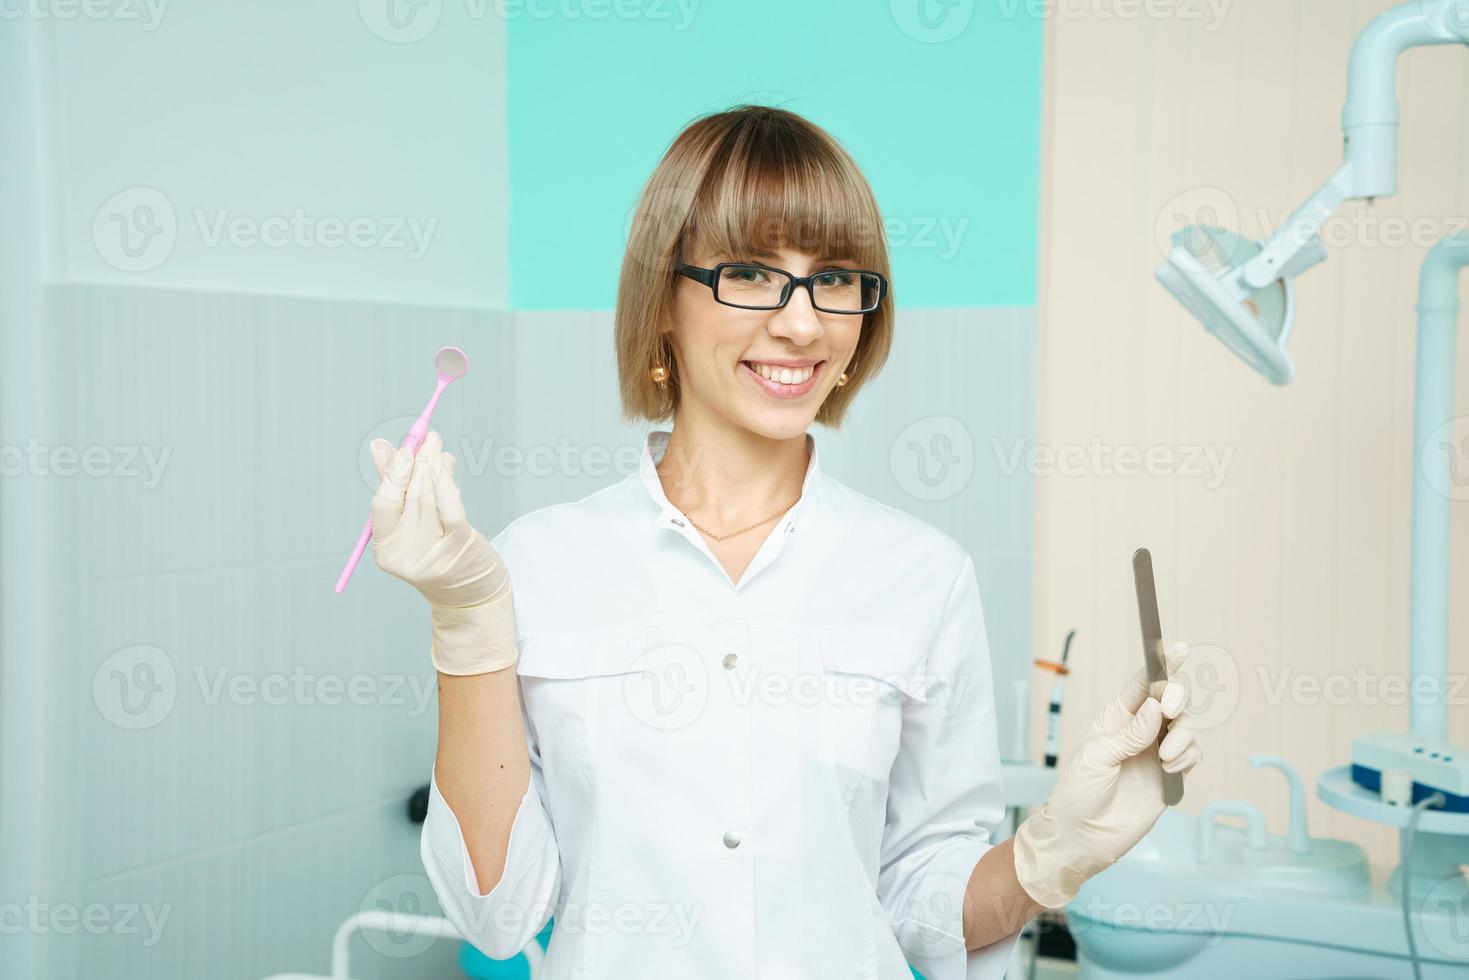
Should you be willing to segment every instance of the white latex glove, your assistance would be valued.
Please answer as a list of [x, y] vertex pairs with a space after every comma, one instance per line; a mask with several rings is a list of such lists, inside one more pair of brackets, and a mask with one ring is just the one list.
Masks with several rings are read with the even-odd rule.
[[431, 658], [437, 670], [448, 675], [483, 674], [513, 665], [517, 658], [510, 578], [499, 554], [490, 542], [470, 525], [453, 474], [457, 460], [443, 450], [441, 434], [430, 430], [416, 456], [379, 438], [369, 445], [381, 482], [372, 502], [374, 558], [381, 569], [412, 584], [430, 603], [432, 630]]
[[[1187, 644], [1175, 643], [1168, 652], [1169, 682], [1150, 692], [1146, 670], [1141, 667], [1092, 725], [1079, 749], [1063, 769], [1047, 801], [1021, 824], [1015, 835], [1014, 856], [1018, 882], [1037, 903], [1056, 909], [1071, 901], [1085, 880], [1110, 866], [1147, 834], [1165, 809], [1162, 773], [1188, 773], [1202, 757], [1193, 729], [1181, 717], [1190, 699], [1185, 676], [1177, 672], [1187, 652]], [[1169, 732], [1159, 745], [1158, 736], [1166, 718]]]

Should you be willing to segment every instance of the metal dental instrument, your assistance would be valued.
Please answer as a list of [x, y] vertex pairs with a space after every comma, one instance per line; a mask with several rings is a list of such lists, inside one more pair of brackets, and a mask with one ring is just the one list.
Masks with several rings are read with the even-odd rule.
[[[1143, 644], [1144, 659], [1151, 691], [1156, 697], [1168, 680], [1168, 676], [1150, 552], [1145, 548], [1138, 548], [1133, 555], [1133, 567]], [[1164, 798], [1167, 805], [1174, 806], [1181, 802], [1184, 790], [1182, 774], [1165, 772], [1163, 776]]]

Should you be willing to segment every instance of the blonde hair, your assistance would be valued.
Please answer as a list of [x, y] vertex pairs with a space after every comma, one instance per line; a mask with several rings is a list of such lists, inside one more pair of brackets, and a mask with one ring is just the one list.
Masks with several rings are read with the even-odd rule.
[[[872, 191], [847, 151], [824, 130], [795, 113], [775, 107], [745, 104], [694, 119], [673, 141], [645, 185], [633, 215], [619, 281], [614, 329], [623, 416], [628, 421], [670, 419], [679, 402], [680, 374], [667, 334], [658, 329], [670, 319], [678, 263], [689, 261], [688, 247], [698, 244], [711, 253], [735, 258], [786, 247], [832, 260], [847, 261], [891, 279], [884, 226]], [[818, 423], [837, 428], [857, 391], [883, 367], [891, 345], [894, 302], [891, 288], [879, 308], [866, 314], [846, 385], [833, 389], [815, 416]], [[649, 377], [655, 363], [668, 367], [666, 391]]]

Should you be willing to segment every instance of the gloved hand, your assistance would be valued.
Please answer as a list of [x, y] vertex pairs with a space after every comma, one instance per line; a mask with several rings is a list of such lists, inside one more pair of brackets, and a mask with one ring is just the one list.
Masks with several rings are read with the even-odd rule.
[[[1064, 768], [1047, 801], [1021, 824], [1015, 835], [1014, 854], [1018, 882], [1035, 901], [1049, 908], [1059, 908], [1072, 900], [1085, 880], [1111, 865], [1147, 834], [1165, 809], [1162, 772], [1187, 774], [1202, 758], [1194, 731], [1181, 716], [1190, 699], [1185, 677], [1177, 672], [1186, 654], [1187, 644], [1175, 643], [1168, 653], [1168, 683], [1150, 691], [1146, 669], [1139, 669], [1091, 726], [1081, 746]], [[1169, 731], [1160, 745], [1157, 738], [1166, 718]]]
[[459, 676], [486, 673], [513, 665], [517, 659], [511, 587], [508, 573], [495, 547], [469, 523], [453, 474], [456, 463], [454, 455], [442, 451], [442, 436], [430, 430], [416, 456], [379, 438], [369, 445], [381, 482], [372, 502], [374, 558], [381, 569], [412, 584], [430, 603], [432, 631], [431, 657], [438, 672]]

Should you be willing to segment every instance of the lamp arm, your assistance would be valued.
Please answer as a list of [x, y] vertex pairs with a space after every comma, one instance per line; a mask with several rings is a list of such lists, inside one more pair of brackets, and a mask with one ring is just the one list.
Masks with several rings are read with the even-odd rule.
[[1294, 277], [1327, 257], [1318, 236], [1327, 219], [1347, 200], [1390, 195], [1396, 192], [1398, 106], [1396, 100], [1396, 67], [1400, 55], [1413, 46], [1469, 42], [1469, 0], [1415, 0], [1390, 9], [1372, 20], [1355, 41], [1349, 64], [1347, 101], [1342, 113], [1345, 161], [1324, 185], [1298, 209], [1241, 271], [1240, 281], [1252, 289], [1261, 289], [1277, 279]]
[[1326, 221], [1341, 205], [1348, 195], [1351, 184], [1351, 165], [1345, 162], [1269, 239], [1258, 254], [1242, 267], [1239, 274], [1244, 284], [1254, 290], [1262, 289], [1277, 279], [1294, 277], [1327, 257], [1318, 235]]
[[1385, 11], [1371, 21], [1355, 41], [1349, 64], [1347, 98], [1342, 114], [1346, 159], [1352, 169], [1351, 198], [1372, 198], [1396, 193], [1398, 106], [1396, 98], [1396, 71], [1398, 58], [1411, 47], [1469, 42], [1469, 0], [1413, 0]]

